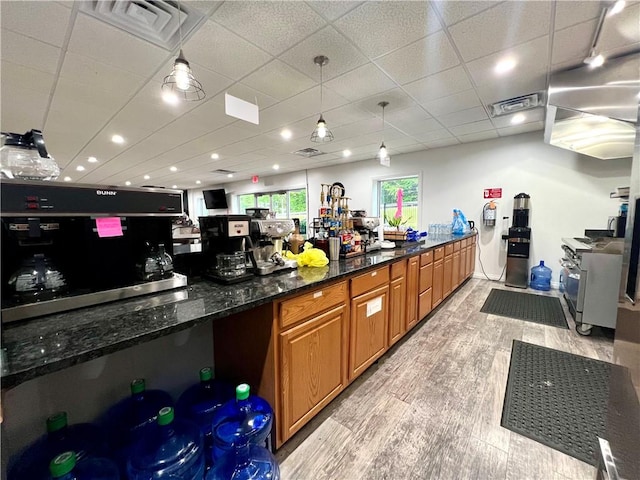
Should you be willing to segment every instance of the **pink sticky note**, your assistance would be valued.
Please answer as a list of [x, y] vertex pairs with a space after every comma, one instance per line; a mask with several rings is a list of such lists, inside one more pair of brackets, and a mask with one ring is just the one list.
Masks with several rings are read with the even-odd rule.
[[96, 224], [99, 238], [110, 237], [123, 236], [121, 221], [119, 217], [102, 217], [100, 218], [96, 218]]

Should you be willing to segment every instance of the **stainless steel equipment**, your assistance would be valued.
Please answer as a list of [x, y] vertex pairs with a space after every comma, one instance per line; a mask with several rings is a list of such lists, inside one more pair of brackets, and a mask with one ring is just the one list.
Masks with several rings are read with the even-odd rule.
[[527, 288], [529, 276], [529, 263], [531, 230], [528, 226], [529, 216], [529, 204], [530, 196], [524, 193], [520, 193], [514, 197], [513, 224], [509, 229], [507, 239], [508, 243], [507, 248], [507, 259], [505, 285], [520, 288]]
[[361, 235], [365, 251], [374, 251], [380, 249], [381, 245], [377, 235], [377, 230], [380, 225], [380, 219], [377, 217], [352, 217], [353, 226]]
[[172, 271], [172, 220], [182, 213], [182, 195], [180, 191], [148, 188], [120, 188], [91, 185], [66, 185], [49, 182], [4, 180], [0, 188], [2, 204], [2, 322], [10, 322], [184, 286], [188, 283], [186, 277]]
[[260, 275], [265, 275], [285, 269], [292, 269], [297, 268], [297, 261], [284, 259], [281, 254], [283, 250], [283, 238], [295, 230], [295, 222], [291, 219], [265, 219], [252, 217], [251, 220], [251, 236], [254, 246], [254, 252], [256, 259], [257, 266], [255, 274]]
[[604, 238], [594, 241], [588, 238], [562, 238], [562, 248], [564, 252], [562, 274], [564, 279], [565, 289], [563, 296], [576, 323], [576, 331], [582, 335], [589, 335], [594, 325], [610, 328], [616, 328], [616, 319], [617, 299], [622, 262], [622, 241], [610, 238]]

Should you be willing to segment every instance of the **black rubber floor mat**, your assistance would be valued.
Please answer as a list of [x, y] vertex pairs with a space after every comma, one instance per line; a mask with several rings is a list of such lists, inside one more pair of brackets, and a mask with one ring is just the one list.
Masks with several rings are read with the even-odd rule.
[[492, 289], [480, 311], [485, 313], [513, 318], [561, 328], [568, 328], [568, 326], [559, 298], [541, 295], [531, 294], [498, 289]]
[[595, 466], [598, 447], [598, 436], [604, 437], [609, 390], [609, 381], [612, 364], [514, 340], [502, 414], [501, 426]]

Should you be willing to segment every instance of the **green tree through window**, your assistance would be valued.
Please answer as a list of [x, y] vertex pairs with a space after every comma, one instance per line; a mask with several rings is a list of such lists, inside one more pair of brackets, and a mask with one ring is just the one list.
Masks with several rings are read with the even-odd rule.
[[378, 182], [379, 198], [379, 212], [382, 217], [394, 217], [397, 210], [397, 195], [398, 189], [403, 189], [402, 216], [403, 221], [406, 220], [405, 226], [418, 229], [419, 217], [418, 192], [419, 184], [417, 176], [383, 180]]

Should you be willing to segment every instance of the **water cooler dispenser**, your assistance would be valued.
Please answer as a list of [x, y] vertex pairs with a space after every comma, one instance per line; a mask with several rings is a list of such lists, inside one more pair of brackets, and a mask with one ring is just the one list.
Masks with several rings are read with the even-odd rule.
[[531, 230], [528, 226], [529, 220], [529, 207], [530, 195], [523, 193], [514, 196], [513, 223], [509, 229], [507, 239], [508, 244], [507, 249], [507, 255], [506, 276], [505, 285], [520, 288], [527, 288], [529, 273], [529, 263]]

